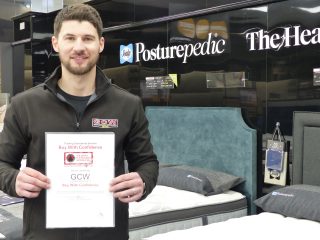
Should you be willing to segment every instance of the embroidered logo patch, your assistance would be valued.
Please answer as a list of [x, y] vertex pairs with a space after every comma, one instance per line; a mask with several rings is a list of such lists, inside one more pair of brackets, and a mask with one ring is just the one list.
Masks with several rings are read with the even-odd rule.
[[118, 128], [118, 119], [105, 119], [93, 118], [92, 121], [92, 127], [101, 128]]

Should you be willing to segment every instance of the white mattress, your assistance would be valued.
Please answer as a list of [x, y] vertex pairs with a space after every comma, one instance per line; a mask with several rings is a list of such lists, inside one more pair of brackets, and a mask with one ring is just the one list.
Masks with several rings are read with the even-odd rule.
[[312, 240], [319, 239], [320, 223], [308, 220], [285, 217], [279, 214], [273, 213], [260, 213], [260, 214], [231, 219], [223, 222], [215, 223], [204, 226], [196, 227], [184, 230], [178, 230], [162, 234], [158, 234], [151, 237], [143, 238], [146, 240], [175, 240], [179, 239], [188, 240], [230, 239], [251, 240], [289, 239], [292, 240], [298, 240], [305, 239]]
[[140, 202], [134, 202], [129, 204], [129, 217], [135, 217], [164, 212], [187, 209], [197, 207], [230, 202], [245, 198], [245, 196], [238, 192], [232, 191], [231, 190], [224, 193], [210, 196], [206, 196], [196, 193], [192, 192], [159, 185], [157, 185], [149, 196], [144, 200]]

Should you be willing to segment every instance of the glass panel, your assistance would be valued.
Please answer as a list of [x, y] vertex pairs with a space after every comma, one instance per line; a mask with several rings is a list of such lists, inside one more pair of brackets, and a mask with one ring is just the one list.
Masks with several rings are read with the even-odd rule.
[[199, 0], [195, 1], [193, 0], [170, 0], [169, 5], [169, 15], [173, 15], [177, 14], [186, 13], [202, 9], [206, 8], [206, 0]]
[[156, 0], [135, 0], [135, 21], [141, 21], [149, 19], [153, 19], [168, 16], [168, 8], [169, 0], [160, 0], [162, 1]]
[[[266, 102], [267, 100], [267, 114], [266, 118], [267, 132], [271, 132], [278, 120], [281, 124], [281, 128], [284, 134], [288, 135], [292, 135], [292, 121], [293, 111], [320, 111], [320, 88], [314, 81], [314, 70], [320, 67], [319, 42], [319, 26], [320, 18], [319, 1], [305, 1], [293, 0], [270, 5], [268, 17], [269, 21], [268, 34], [269, 41], [265, 42], [264, 45], [274, 43], [279, 44], [269, 49], [267, 62], [268, 70], [268, 80]], [[271, 40], [277, 38], [277, 34], [283, 40]]]
[[116, 0], [114, 1], [103, 1], [99, 3], [93, 4], [91, 5], [94, 7], [98, 10], [101, 16], [103, 23], [103, 27], [105, 28], [109, 27], [122, 25], [134, 22], [134, 0]]

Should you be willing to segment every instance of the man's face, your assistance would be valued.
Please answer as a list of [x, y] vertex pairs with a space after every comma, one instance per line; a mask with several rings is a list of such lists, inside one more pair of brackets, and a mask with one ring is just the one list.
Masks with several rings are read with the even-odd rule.
[[59, 35], [52, 37], [52, 44], [55, 51], [59, 53], [59, 57], [63, 68], [64, 68], [71, 73], [77, 75], [82, 75], [87, 73], [91, 71], [95, 66], [97, 62], [99, 57], [99, 53], [103, 51], [104, 45], [104, 38], [99, 38], [97, 31], [94, 26], [90, 23], [86, 21], [80, 22], [76, 20], [70, 20], [62, 23], [61, 29]]

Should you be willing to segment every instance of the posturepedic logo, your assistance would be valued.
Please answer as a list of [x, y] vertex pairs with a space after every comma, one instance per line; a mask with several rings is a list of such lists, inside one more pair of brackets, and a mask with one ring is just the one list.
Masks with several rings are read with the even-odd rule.
[[122, 64], [126, 62], [131, 63], [133, 63], [133, 44], [129, 44], [127, 45], [121, 45], [120, 48], [120, 64]]
[[186, 44], [163, 47], [161, 47], [159, 43], [156, 48], [147, 49], [144, 43], [140, 42], [139, 43], [135, 43], [134, 47], [135, 53], [133, 50], [133, 44], [123, 45], [120, 46], [120, 63], [122, 64], [126, 62], [132, 63], [134, 57], [136, 62], [144, 61], [145, 62], [159, 60], [173, 59], [178, 58], [182, 59], [182, 63], [187, 63], [188, 58], [192, 56], [218, 55], [224, 53], [227, 47], [227, 43], [225, 39], [221, 39], [211, 33], [209, 33], [206, 41], [203, 41], [195, 43], [190, 43]]

